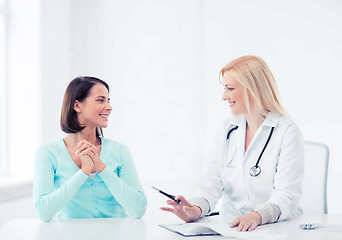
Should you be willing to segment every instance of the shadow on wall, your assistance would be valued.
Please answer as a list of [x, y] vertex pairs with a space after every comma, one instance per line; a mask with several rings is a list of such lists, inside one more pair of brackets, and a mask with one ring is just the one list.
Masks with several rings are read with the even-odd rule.
[[16, 218], [37, 218], [36, 214], [34, 210], [32, 196], [27, 197], [14, 200], [8, 202], [4, 202], [0, 203], [0, 213], [1, 211], [0, 220], [0, 227], [1, 227], [11, 219]]

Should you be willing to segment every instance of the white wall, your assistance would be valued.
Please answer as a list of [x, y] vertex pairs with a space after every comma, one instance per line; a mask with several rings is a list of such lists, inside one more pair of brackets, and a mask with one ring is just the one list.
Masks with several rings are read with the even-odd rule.
[[32, 218], [36, 215], [34, 210], [32, 197], [28, 196], [29, 197], [20, 198], [7, 202], [2, 202], [0, 205], [0, 213], [1, 211], [0, 220], [0, 228], [5, 224], [11, 219], [16, 218]]
[[[114, 109], [111, 116], [109, 128], [105, 130], [105, 136], [128, 144], [134, 155], [137, 167], [142, 177], [156, 176], [165, 177], [165, 173], [184, 172], [194, 164], [198, 169], [201, 165], [196, 163], [201, 160], [204, 137], [203, 86], [204, 75], [203, 68], [203, 13], [201, 1], [185, 1], [177, 1], [71, 1], [70, 12], [66, 14], [66, 20], [58, 23], [62, 17], [58, 11], [52, 15], [49, 13], [54, 11], [51, 6], [44, 15], [50, 22], [44, 23], [43, 32], [46, 41], [42, 47], [51, 52], [44, 56], [43, 67], [43, 86], [48, 86], [55, 92], [43, 91], [48, 100], [43, 102], [45, 114], [43, 116], [43, 141], [49, 141], [61, 137], [59, 123], [61, 99], [67, 84], [72, 78], [81, 75], [90, 75], [99, 77], [108, 82], [111, 88], [111, 96]], [[56, 43], [61, 40], [66, 41], [66, 45]], [[67, 41], [66, 36], [71, 38], [71, 42]], [[56, 55], [49, 49], [55, 49]], [[49, 66], [48, 70], [44, 66]]]
[[[8, 32], [7, 45], [8, 49], [7, 64], [6, 63], [8, 82], [7, 117], [8, 123], [6, 144], [8, 161], [7, 161], [11, 179], [32, 178], [33, 174], [33, 160], [36, 147], [40, 145], [41, 139], [40, 116], [41, 112], [40, 77], [40, 14], [40, 1], [36, 0], [30, 1], [12, 0], [8, 2]], [[1, 176], [7, 181], [9, 176]]]
[[8, 124], [5, 132], [1, 132], [1, 136], [5, 143], [6, 151], [5, 157], [6, 165], [6, 169], [0, 169], [0, 193], [1, 197], [0, 202], [0, 227], [10, 219], [16, 217], [34, 217], [32, 198], [30, 197], [32, 190], [33, 165], [35, 150], [41, 143], [41, 109], [40, 54], [40, 0], [25, 1], [21, 0], [10, 0], [8, 4], [7, 26], [8, 32], [6, 39], [7, 54], [6, 59], [6, 75], [8, 82], [6, 88], [6, 95], [8, 98], [6, 102], [6, 119]]
[[[89, 0], [89, 5], [78, 10], [80, 5], [78, 1], [73, 1], [73, 9], [78, 13], [73, 15], [73, 75], [86, 74], [99, 76], [108, 81], [112, 88], [111, 92], [114, 109], [112, 116], [111, 125], [106, 132], [107, 136], [123, 141], [130, 146], [134, 154], [136, 163], [142, 177], [148, 177], [153, 173], [155, 177], [166, 177], [165, 172], [172, 176], [175, 172], [185, 172], [192, 166], [196, 166], [202, 155], [204, 118], [203, 105], [203, 39], [203, 24], [199, 24], [203, 17], [202, 2], [195, 0], [189, 1], [175, 0], [177, 1], [120, 1], [116, 3], [109, 1], [103, 1], [99, 4]], [[95, 9], [89, 14], [89, 8]]]
[[72, 44], [71, 46], [72, 38], [71, 5], [69, 0], [61, 0], [57, 1], [51, 0], [42, 1], [41, 13], [42, 17], [41, 24], [41, 85], [42, 106], [41, 111], [43, 113], [41, 118], [42, 142], [46, 143], [54, 141], [62, 136], [59, 126], [61, 106], [62, 104], [64, 92], [68, 83], [73, 77], [71, 73], [72, 69]]

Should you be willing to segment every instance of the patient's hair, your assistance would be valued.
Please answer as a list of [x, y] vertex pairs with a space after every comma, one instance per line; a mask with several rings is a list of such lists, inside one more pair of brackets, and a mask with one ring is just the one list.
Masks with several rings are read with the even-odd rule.
[[[109, 93], [109, 88], [108, 84], [98, 78], [85, 76], [81, 76], [72, 80], [69, 84], [65, 92], [61, 113], [61, 117], [60, 121], [61, 129], [66, 133], [76, 133], [82, 131], [85, 127], [81, 125], [78, 119], [77, 113], [74, 109], [74, 105], [76, 100], [79, 102], [83, 102], [88, 96], [93, 86], [98, 83], [104, 85], [107, 89]], [[97, 136], [103, 135], [102, 128], [98, 127], [97, 132], [96, 131]]]

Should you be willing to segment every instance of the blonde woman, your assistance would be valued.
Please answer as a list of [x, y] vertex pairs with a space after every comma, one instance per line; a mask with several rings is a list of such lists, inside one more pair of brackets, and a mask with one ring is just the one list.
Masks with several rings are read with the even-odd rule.
[[304, 142], [301, 132], [293, 121], [286, 113], [279, 100], [279, 95], [275, 80], [267, 65], [260, 57], [252, 56], [245, 56], [234, 60], [222, 68], [220, 72], [221, 83], [224, 87], [223, 100], [227, 102], [233, 115], [231, 119], [223, 122], [216, 140], [212, 154], [199, 187], [198, 197], [187, 200], [182, 196], [176, 197], [183, 203], [179, 204], [174, 201], [166, 201], [171, 207], [161, 207], [162, 210], [172, 212], [186, 222], [190, 222], [211, 213], [217, 202], [222, 196], [222, 208], [220, 214], [232, 220], [231, 227], [236, 227], [240, 231], [252, 231], [259, 225], [291, 218], [302, 213], [299, 204], [302, 194], [302, 182], [304, 166]]

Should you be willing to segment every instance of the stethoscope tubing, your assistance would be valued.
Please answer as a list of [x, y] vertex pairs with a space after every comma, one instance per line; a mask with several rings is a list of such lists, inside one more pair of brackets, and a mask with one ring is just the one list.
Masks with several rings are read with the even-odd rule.
[[255, 165], [256, 169], [257, 168], [261, 158], [270, 140], [273, 133], [274, 127], [272, 127], [269, 135], [267, 140], [261, 153], [260, 154], [258, 159]]
[[[252, 177], [255, 177], [259, 175], [261, 171], [261, 169], [259, 165], [259, 163], [264, 152], [267, 146], [268, 145], [274, 130], [274, 127], [272, 127], [270, 133], [262, 150], [255, 165], [252, 167], [251, 168], [249, 172]], [[228, 131], [227, 136], [227, 140], [229, 140], [229, 138], [232, 132], [238, 129], [238, 126], [235, 126]]]

